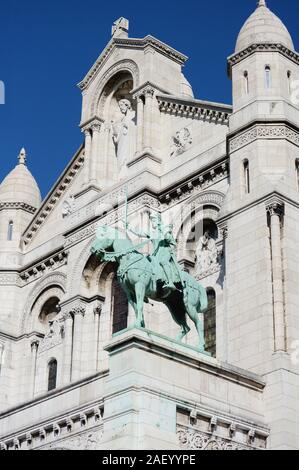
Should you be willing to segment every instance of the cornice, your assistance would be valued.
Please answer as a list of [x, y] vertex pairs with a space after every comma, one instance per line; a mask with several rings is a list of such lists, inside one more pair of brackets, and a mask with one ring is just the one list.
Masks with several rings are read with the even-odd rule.
[[53, 256], [48, 257], [36, 264], [29, 266], [22, 270], [20, 274], [20, 278], [27, 284], [43, 277], [44, 275], [49, 273], [49, 271], [53, 271], [67, 264], [68, 260], [68, 251], [59, 251], [61, 252], [51, 255]]
[[211, 186], [224, 179], [228, 178], [229, 174], [229, 159], [226, 157], [210, 168], [202, 171], [192, 178], [175, 185], [162, 193], [159, 197], [160, 202], [168, 207], [199, 193], [203, 192]]
[[23, 210], [33, 215], [37, 210], [37, 208], [23, 202], [0, 202], [0, 211], [5, 210]]
[[213, 122], [217, 124], [224, 124], [228, 126], [229, 117], [232, 112], [232, 107], [215, 103], [211, 103], [197, 100], [186, 100], [171, 96], [162, 95], [157, 97], [159, 105], [160, 111], [166, 113], [177, 116], [185, 117]]
[[100, 68], [106, 61], [109, 56], [116, 47], [131, 48], [143, 49], [149, 46], [178, 63], [182, 65], [188, 60], [188, 57], [162, 42], [149, 35], [142, 39], [126, 38], [112, 38], [104, 50], [89, 71], [82, 81], [78, 85], [82, 92], [87, 88]]
[[157, 94], [158, 93], [167, 95], [168, 94], [167, 90], [163, 89], [159, 86], [153, 83], [154, 82], [147, 81], [133, 90], [132, 91], [131, 93], [133, 97], [133, 99], [135, 99], [148, 93], [152, 91], [152, 92]]
[[299, 54], [296, 52], [291, 50], [285, 46], [281, 44], [265, 43], [255, 44], [252, 45], [242, 51], [235, 53], [228, 58], [228, 74], [231, 79], [232, 75], [232, 67], [253, 54], [257, 52], [277, 52], [281, 54], [298, 65], [299, 65]]
[[82, 144], [70, 163], [48, 195], [45, 199], [42, 205], [28, 227], [23, 234], [22, 241], [24, 246], [28, 246], [32, 240], [33, 240], [40, 228], [61, 199], [69, 187], [84, 163], [83, 145]]
[[86, 132], [84, 131], [88, 130], [92, 129], [93, 126], [102, 126], [102, 125], [104, 122], [105, 121], [101, 118], [97, 116], [95, 116], [93, 117], [82, 123], [81, 122], [79, 126], [82, 132]]

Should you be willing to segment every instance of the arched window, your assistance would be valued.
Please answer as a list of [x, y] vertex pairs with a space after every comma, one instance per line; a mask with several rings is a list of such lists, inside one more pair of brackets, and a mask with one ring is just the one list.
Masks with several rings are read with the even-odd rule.
[[248, 73], [246, 70], [244, 73], [244, 84], [245, 94], [249, 94], [249, 78]]
[[292, 93], [292, 87], [291, 83], [292, 79], [292, 75], [291, 71], [288, 71], [287, 73], [288, 87], [288, 91], [290, 96]]
[[245, 192], [245, 194], [249, 194], [250, 192], [250, 171], [249, 162], [246, 158], [243, 162], [243, 181]]
[[51, 359], [48, 365], [48, 391], [52, 391], [52, 390], [56, 389], [57, 381], [57, 360], [55, 359]]
[[204, 332], [206, 347], [206, 351], [210, 353], [214, 357], [216, 357], [216, 294], [214, 289], [211, 288], [207, 289], [208, 303], [208, 308], [204, 315]]
[[271, 83], [271, 68], [268, 64], [265, 68], [265, 83], [266, 89], [270, 89], [272, 84]]
[[124, 291], [118, 281], [116, 277], [114, 277], [112, 283], [112, 334], [117, 333], [127, 328], [128, 320], [128, 302], [127, 297]]
[[8, 226], [7, 239], [8, 241], [12, 241], [13, 237], [13, 233], [14, 223], [13, 221], [9, 221]]
[[58, 297], [54, 296], [53, 296], [46, 301], [42, 307], [39, 316], [39, 320], [42, 324], [47, 325], [48, 325], [50, 321], [54, 319], [57, 315], [59, 311], [59, 303], [60, 301]]

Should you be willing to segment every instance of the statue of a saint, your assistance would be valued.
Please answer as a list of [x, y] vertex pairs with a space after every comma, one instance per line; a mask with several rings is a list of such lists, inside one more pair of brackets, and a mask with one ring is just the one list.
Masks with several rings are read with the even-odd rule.
[[[153, 231], [148, 232], [139, 232], [127, 226], [129, 231], [142, 238], [146, 238], [150, 239], [153, 246], [153, 251], [149, 257], [150, 261], [157, 266], [156, 273], [156, 281], [161, 280], [165, 282], [163, 287], [176, 290], [175, 282], [180, 282], [180, 269], [176, 257], [176, 242], [173, 235], [173, 225], [164, 226], [162, 222], [160, 213], [158, 215], [152, 215], [150, 219]], [[165, 276], [166, 283], [164, 279], [160, 279], [159, 272], [161, 273], [161, 269]]]
[[206, 271], [213, 266], [217, 264], [218, 253], [216, 244], [215, 240], [211, 235], [209, 231], [206, 231], [202, 237], [200, 238], [196, 254], [196, 273], [200, 274]]
[[119, 172], [121, 175], [125, 175], [127, 163], [130, 157], [132, 157], [134, 150], [134, 121], [136, 114], [132, 107], [131, 102], [127, 99], [121, 99], [118, 103], [121, 112], [123, 116], [121, 119], [115, 122], [112, 122], [112, 136], [116, 151], [116, 155], [118, 160], [119, 168]]

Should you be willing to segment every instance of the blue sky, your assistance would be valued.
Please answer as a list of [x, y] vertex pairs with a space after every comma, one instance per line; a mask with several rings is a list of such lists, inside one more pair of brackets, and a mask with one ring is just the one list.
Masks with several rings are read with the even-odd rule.
[[[113, 21], [123, 15], [130, 19], [130, 37], [142, 37], [150, 33], [189, 56], [190, 60], [185, 68], [185, 74], [192, 84], [196, 97], [200, 99], [231, 103], [231, 84], [226, 74], [226, 59], [233, 51], [237, 35], [244, 22], [255, 7], [257, 0], [186, 0], [182, 1], [152, 0], [148, 3], [137, 0], [113, 0], [109, 1], [91, 0], [84, 2], [77, 0], [54, 0], [50, 1], [22, 0], [1, 1], [0, 58], [0, 78], [6, 85], [6, 104], [0, 106], [0, 152], [1, 156], [0, 182], [14, 165], [21, 146], [25, 146], [28, 156], [28, 165], [38, 182], [44, 197], [82, 142], [81, 132], [78, 127], [81, 109], [81, 94], [76, 85], [84, 76], [109, 40]], [[292, 35], [297, 49], [299, 49], [298, 30], [299, 2], [292, 0], [268, 0], [269, 7], [284, 21]]]

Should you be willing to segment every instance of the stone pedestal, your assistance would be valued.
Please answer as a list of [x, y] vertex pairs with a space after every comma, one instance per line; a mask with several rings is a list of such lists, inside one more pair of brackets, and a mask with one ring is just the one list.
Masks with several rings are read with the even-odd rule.
[[186, 432], [194, 433], [196, 428], [188, 429], [188, 416], [198, 417], [201, 432], [209, 439], [214, 431], [217, 436], [217, 426], [210, 429], [210, 422], [219, 423], [220, 435], [225, 443], [232, 438], [230, 428], [233, 425], [238, 427], [238, 435], [234, 445], [248, 446], [248, 436], [254, 426], [254, 435], [260, 436], [264, 446], [267, 433], [263, 425], [262, 395], [263, 383], [259, 377], [221, 363], [207, 355], [199, 353], [195, 349], [176, 342], [147, 330], [129, 329], [113, 338], [106, 349], [109, 353], [109, 373], [105, 385], [105, 404], [103, 438], [100, 449], [119, 450], [141, 449], [152, 450], [176, 450], [182, 447], [179, 437], [182, 433], [182, 429], [179, 425], [180, 413], [187, 414]]

